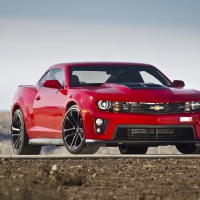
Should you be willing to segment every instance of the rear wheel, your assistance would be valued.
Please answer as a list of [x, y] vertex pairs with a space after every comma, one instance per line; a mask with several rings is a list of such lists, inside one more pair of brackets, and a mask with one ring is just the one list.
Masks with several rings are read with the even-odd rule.
[[11, 141], [13, 150], [16, 155], [36, 155], [40, 154], [41, 148], [41, 146], [39, 146], [29, 145], [28, 141], [28, 137], [26, 131], [25, 125], [22, 113], [20, 109], [17, 109], [14, 113], [12, 118], [11, 133]]
[[89, 146], [91, 147], [86, 146], [85, 141], [84, 129], [82, 117], [79, 109], [78, 106], [74, 105], [75, 106], [70, 107], [66, 113], [64, 118], [63, 123], [62, 134], [64, 143], [66, 148], [70, 153], [75, 154], [92, 154], [96, 153], [99, 149], [101, 147], [97, 146]]
[[200, 154], [200, 147], [195, 146], [195, 144], [178, 144], [180, 145], [176, 145], [177, 150], [181, 153], [184, 154]]
[[120, 153], [123, 154], [146, 154], [146, 153], [148, 149], [148, 147], [146, 146], [132, 146], [120, 145], [119, 148]]

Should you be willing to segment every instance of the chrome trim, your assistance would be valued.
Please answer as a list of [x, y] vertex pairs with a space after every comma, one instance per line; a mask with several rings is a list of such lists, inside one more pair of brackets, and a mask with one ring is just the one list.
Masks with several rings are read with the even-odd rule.
[[85, 143], [89, 143], [100, 142], [106, 142], [106, 140], [95, 140], [91, 139], [87, 139], [86, 138]]
[[35, 139], [29, 139], [29, 144], [31, 145], [35, 145], [50, 146], [64, 146], [63, 140], [61, 139], [54, 139], [39, 138]]
[[15, 131], [20, 131], [20, 129], [12, 127], [12, 130]]
[[162, 106], [157, 105], [153, 106], [152, 106], [148, 109], [158, 111], [164, 109], [166, 107]]

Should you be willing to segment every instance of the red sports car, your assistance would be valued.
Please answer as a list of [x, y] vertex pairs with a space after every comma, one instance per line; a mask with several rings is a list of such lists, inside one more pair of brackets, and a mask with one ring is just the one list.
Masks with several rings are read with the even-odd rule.
[[200, 153], [200, 91], [189, 89], [183, 89], [185, 82], [177, 80], [172, 82], [158, 69], [151, 65], [135, 63], [103, 62], [86, 62], [84, 63], [67, 63], [54, 65], [47, 70], [35, 85], [31, 85], [19, 86], [14, 98], [11, 111], [12, 115], [11, 140], [14, 153], [18, 155], [39, 154], [42, 146], [50, 145], [57, 146], [64, 145], [69, 152], [73, 154], [92, 154], [98, 151], [100, 146], [111, 147], [119, 147], [120, 154], [145, 154], [149, 147], [153, 147], [163, 145], [175, 145], [180, 152], [186, 154], [196, 154]]

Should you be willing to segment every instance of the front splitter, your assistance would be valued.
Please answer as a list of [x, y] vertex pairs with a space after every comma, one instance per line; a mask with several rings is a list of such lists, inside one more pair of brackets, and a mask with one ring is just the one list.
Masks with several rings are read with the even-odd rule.
[[178, 140], [176, 141], [164, 140], [166, 141], [160, 140], [142, 140], [144, 141], [138, 140], [100, 140], [86, 139], [85, 142], [88, 146], [98, 145], [103, 146], [116, 146], [125, 144], [128, 145], [141, 145], [156, 146], [160, 146], [182, 144], [196, 144], [196, 146], [200, 146], [200, 141], [195, 140], [189, 141], [183, 141]]

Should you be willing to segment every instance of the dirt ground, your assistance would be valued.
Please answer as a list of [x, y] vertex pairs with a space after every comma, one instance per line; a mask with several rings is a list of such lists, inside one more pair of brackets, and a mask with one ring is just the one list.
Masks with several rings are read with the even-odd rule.
[[98, 158], [93, 157], [87, 158], [80, 158], [72, 157], [70, 158], [41, 158], [37, 159], [29, 158], [4, 158], [0, 159], [0, 200], [12, 199], [21, 199], [27, 200], [40, 199], [99, 199], [112, 200], [116, 199], [147, 200], [170, 200], [174, 199], [187, 200], [200, 200], [200, 158], [172, 158], [168, 157], [160, 158], [139, 158], [135, 157], [131, 158], [126, 157]]

